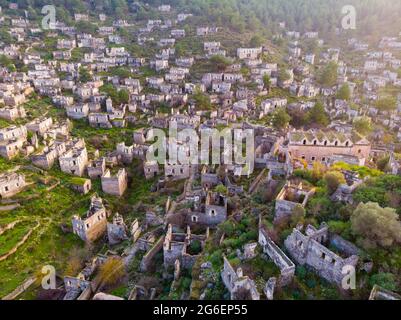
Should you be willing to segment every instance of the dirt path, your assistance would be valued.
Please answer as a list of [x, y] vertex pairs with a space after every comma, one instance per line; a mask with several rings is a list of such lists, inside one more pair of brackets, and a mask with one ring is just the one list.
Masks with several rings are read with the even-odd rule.
[[14, 291], [7, 295], [2, 298], [1, 300], [13, 300], [23, 293], [24, 292], [34, 283], [35, 283], [36, 279], [37, 278], [33, 277], [28, 279], [24, 282], [24, 283], [17, 287]]
[[18, 203], [14, 204], [4, 206], [0, 206], [0, 211], [10, 211], [20, 207], [20, 204]]
[[0, 227], [0, 234], [1, 236], [4, 232], [14, 228], [17, 223], [21, 222], [21, 220], [18, 220], [14, 221], [10, 223], [3, 227]]
[[25, 233], [25, 236], [7, 253], [1, 256], [0, 257], [0, 262], [7, 259], [8, 257], [16, 252], [20, 246], [21, 246], [28, 240], [31, 235], [36, 229], [40, 227], [40, 222], [38, 222], [36, 226], [30, 229], [26, 235]]

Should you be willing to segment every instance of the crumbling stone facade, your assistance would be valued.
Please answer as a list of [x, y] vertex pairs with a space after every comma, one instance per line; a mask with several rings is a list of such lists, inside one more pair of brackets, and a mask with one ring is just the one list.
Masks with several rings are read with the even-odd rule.
[[318, 230], [312, 226], [308, 225], [303, 235], [299, 229], [293, 229], [292, 234], [288, 236], [284, 243], [291, 257], [300, 265], [307, 265], [317, 272], [317, 274], [330, 282], [341, 286], [342, 280], [345, 276], [342, 273], [344, 266], [351, 266], [356, 267], [358, 260], [358, 256], [354, 255], [346, 258], [342, 258], [335, 253], [331, 251], [323, 245], [328, 239], [328, 228], [324, 223]]
[[208, 172], [207, 169], [209, 169], [205, 166], [202, 171], [201, 178], [201, 182], [202, 188], [207, 189], [211, 189], [218, 185], [221, 182], [217, 174], [216, 173]]
[[301, 205], [304, 209], [309, 199], [314, 193], [315, 189], [308, 190], [304, 189], [302, 183], [296, 185], [292, 185], [291, 182], [287, 182], [286, 184], [276, 197], [275, 206], [275, 221], [290, 216], [297, 205]]
[[124, 163], [128, 164], [132, 163], [134, 156], [134, 146], [126, 146], [124, 142], [117, 144], [116, 148], [116, 152], [121, 158]]
[[63, 300], [74, 300], [78, 298], [81, 294], [84, 291], [89, 288], [90, 288], [91, 284], [90, 281], [88, 281], [84, 279], [72, 277], [64, 277], [64, 286], [66, 291], [66, 295], [64, 296]]
[[221, 273], [221, 277], [225, 286], [230, 293], [232, 300], [239, 299], [243, 299], [243, 297], [239, 297], [240, 292], [243, 291], [247, 292], [250, 299], [253, 300], [260, 300], [260, 295], [253, 280], [251, 280], [248, 276], [244, 276], [241, 268], [234, 269], [229, 262], [226, 257], [223, 257], [224, 261], [224, 267]]
[[24, 175], [15, 173], [8, 173], [10, 174], [5, 173], [0, 175], [0, 196], [3, 198], [7, 198], [15, 195], [18, 193], [26, 186], [25, 177]]
[[128, 239], [127, 232], [127, 227], [124, 222], [123, 218], [119, 213], [115, 213], [117, 214], [113, 217], [113, 222], [111, 223], [107, 223], [107, 230], [108, 240], [111, 245], [114, 245]]
[[189, 248], [193, 241], [198, 241], [200, 242], [202, 249], [208, 236], [208, 230], [205, 235], [198, 235], [192, 234], [189, 226], [188, 225], [186, 233], [173, 232], [173, 227], [170, 223], [164, 240], [163, 247], [164, 264], [165, 268], [170, 266], [174, 266], [177, 260], [179, 260], [182, 268], [191, 268], [195, 262], [198, 257], [200, 252], [198, 253], [191, 253]]
[[289, 134], [289, 142], [288, 146], [290, 154], [294, 158], [302, 159], [310, 163], [317, 161], [326, 163], [330, 162], [330, 159], [336, 155], [340, 155], [353, 156], [359, 159], [359, 165], [364, 165], [369, 156], [371, 145], [368, 140], [357, 135], [351, 135], [334, 132], [322, 133], [324, 132], [310, 131], [306, 132], [300, 131], [294, 131]]
[[77, 235], [84, 241], [91, 242], [97, 239], [105, 233], [107, 226], [107, 212], [102, 199], [94, 195], [91, 200], [90, 207], [83, 218], [75, 215], [72, 220], [73, 232]]
[[0, 141], [12, 140], [22, 138], [26, 138], [27, 136], [27, 130], [25, 126], [10, 126], [0, 130]]
[[66, 173], [82, 177], [88, 164], [88, 156], [86, 147], [81, 147], [77, 148], [75, 147], [68, 151], [59, 158], [59, 162], [61, 170]]
[[63, 141], [55, 141], [51, 146], [47, 146], [40, 152], [42, 153], [32, 155], [31, 158], [32, 163], [36, 166], [43, 169], [51, 169], [53, 166], [56, 160], [66, 152], [66, 143]]
[[374, 285], [371, 291], [369, 298], [369, 300], [401, 300], [401, 295], [400, 295], [396, 293], [385, 289], [377, 285]]
[[88, 173], [88, 176], [92, 179], [100, 178], [104, 175], [106, 168], [106, 162], [104, 157], [102, 157], [102, 158], [94, 160], [90, 162], [87, 169]]
[[261, 245], [263, 252], [269, 256], [270, 258], [280, 270], [280, 277], [278, 281], [279, 286], [285, 286], [291, 283], [294, 276], [295, 270], [295, 265], [275, 243], [271, 239], [267, 233], [263, 228], [259, 228], [259, 244]]
[[206, 198], [205, 205], [200, 207], [196, 210], [188, 214], [188, 223], [192, 224], [196, 224], [203, 225], [210, 227], [214, 227], [223, 222], [227, 219], [227, 199], [225, 196], [215, 192], [207, 192]]
[[145, 161], [143, 165], [144, 169], [144, 173], [146, 180], [154, 178], [159, 174], [159, 166], [157, 162], [155, 161]]
[[194, 169], [193, 166], [189, 165], [178, 164], [166, 163], [165, 166], [165, 178], [168, 180], [172, 181], [185, 179], [189, 178]]
[[257, 59], [258, 57], [262, 52], [262, 47], [258, 47], [260, 48], [238, 48], [237, 51], [237, 57], [240, 59]]
[[52, 127], [53, 123], [53, 119], [49, 117], [50, 118], [37, 118], [26, 125], [27, 130], [31, 132], [35, 133], [39, 135], [43, 135], [46, 131]]
[[20, 107], [16, 106], [17, 107], [8, 107], [0, 108], [0, 118], [5, 119], [10, 121], [14, 121], [19, 118], [23, 118], [26, 117], [26, 113], [24, 108], [21, 105]]
[[27, 130], [25, 126], [10, 126], [0, 130], [0, 156], [1, 156], [9, 160], [17, 156], [23, 148], [27, 140]]
[[5, 158], [9, 160], [16, 157], [23, 149], [26, 140], [22, 139], [14, 139], [16, 140], [0, 141], [0, 155]]
[[126, 189], [127, 189], [128, 183], [128, 176], [126, 171], [125, 168], [119, 170], [115, 176], [112, 176], [110, 170], [107, 170], [101, 178], [102, 189], [105, 193], [117, 196], [122, 196]]
[[72, 179], [70, 184], [72, 189], [82, 194], [87, 194], [91, 190], [92, 186], [91, 180], [82, 178], [76, 178]]
[[268, 281], [266, 282], [264, 290], [265, 295], [268, 301], [269, 300], [273, 300], [274, 298], [274, 293], [276, 285], [277, 279], [274, 277], [270, 277]]

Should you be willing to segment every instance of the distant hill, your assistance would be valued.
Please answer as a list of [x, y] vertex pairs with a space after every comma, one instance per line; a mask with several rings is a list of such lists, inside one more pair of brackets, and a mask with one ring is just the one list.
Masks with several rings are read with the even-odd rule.
[[[357, 29], [352, 31], [355, 35], [375, 39], [392, 32], [397, 36], [401, 30], [401, 20], [399, 14], [401, 10], [401, 1], [397, 0], [162, 0], [148, 0], [144, 1], [122, 0], [55, 0], [51, 2], [58, 7], [58, 19], [67, 20], [75, 12], [89, 11], [91, 13], [98, 13], [102, 12], [108, 15], [127, 19], [127, 12], [131, 12], [132, 18], [140, 20], [160, 17], [161, 13], [153, 9], [162, 4], [170, 4], [174, 10], [193, 13], [199, 17], [200, 22], [208, 23], [228, 27], [234, 31], [251, 31], [274, 34], [279, 31], [278, 22], [285, 21], [288, 28], [302, 32], [316, 30], [326, 37], [335, 37], [335, 29], [340, 26], [342, 17], [341, 8], [345, 5], [355, 5], [357, 16]], [[50, 4], [48, 0], [16, 0], [20, 8], [26, 10], [32, 15], [39, 15], [42, 6]], [[3, 8], [7, 8], [10, 1], [6, 0], [0, 0], [0, 4]]]

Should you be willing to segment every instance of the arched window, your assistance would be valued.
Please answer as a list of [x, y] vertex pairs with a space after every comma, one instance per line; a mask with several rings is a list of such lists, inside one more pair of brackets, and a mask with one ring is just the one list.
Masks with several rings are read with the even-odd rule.
[[314, 140], [313, 143], [315, 145], [317, 145], [317, 140]]
[[338, 146], [338, 141], [335, 141], [335, 146]]
[[346, 144], [347, 148], [349, 145], [349, 141], [347, 141]]
[[328, 142], [326, 139], [324, 142], [324, 146], [327, 146]]
[[306, 145], [306, 139], [303, 140], [303, 145]]

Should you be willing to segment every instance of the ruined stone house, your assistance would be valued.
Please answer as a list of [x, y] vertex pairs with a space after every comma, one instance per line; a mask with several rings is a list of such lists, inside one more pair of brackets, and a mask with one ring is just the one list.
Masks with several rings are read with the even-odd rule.
[[301, 182], [297, 185], [293, 185], [289, 180], [279, 193], [276, 198], [275, 205], [275, 221], [279, 220], [283, 218], [291, 216], [292, 213], [295, 207], [301, 205], [304, 209], [309, 199], [314, 193], [316, 189], [305, 189]]
[[127, 232], [127, 227], [122, 216], [118, 213], [117, 212], [113, 218], [113, 222], [111, 223], [107, 223], [107, 230], [108, 240], [109, 244], [114, 245], [128, 239]]
[[278, 281], [280, 287], [290, 284], [294, 276], [295, 270], [295, 265], [285, 254], [280, 248], [280, 247], [276, 245], [267, 233], [265, 229], [260, 226], [259, 229], [259, 239], [258, 241], [262, 248], [263, 252], [269, 256], [269, 257], [280, 270], [280, 277]]
[[90, 242], [94, 241], [104, 234], [107, 228], [107, 218], [108, 214], [101, 198], [94, 195], [91, 199], [90, 207], [86, 214], [82, 217], [75, 215], [72, 220], [73, 233], [77, 235], [84, 241]]
[[230, 293], [231, 300], [241, 299], [260, 300], [260, 295], [253, 280], [248, 277], [243, 275], [243, 271], [239, 267], [235, 270], [226, 257], [224, 255], [224, 267], [221, 273], [221, 277], [224, 284], [227, 289]]
[[341, 287], [344, 276], [348, 272], [343, 273], [343, 269], [345, 266], [356, 267], [358, 260], [358, 256], [354, 255], [343, 257], [328, 249], [324, 244], [328, 239], [328, 228], [324, 223], [319, 230], [310, 225], [307, 226], [304, 235], [299, 229], [293, 229], [293, 232], [286, 239], [284, 243], [286, 248], [290, 255], [298, 264], [307, 266], [311, 268], [320, 276], [332, 283], [334, 283]]
[[101, 178], [101, 183], [103, 192], [113, 195], [118, 196], [122, 196], [126, 189], [127, 189], [128, 183], [128, 176], [126, 171], [124, 167], [118, 171], [116, 175], [113, 176], [110, 171], [111, 170], [107, 170]]
[[31, 160], [34, 165], [40, 168], [45, 169], [51, 169], [57, 159], [66, 152], [67, 144], [63, 141], [55, 141], [52, 145], [48, 146], [45, 146], [41, 152], [37, 154], [32, 155]]
[[76, 120], [80, 119], [87, 118], [89, 113], [89, 107], [88, 103], [83, 103], [79, 104], [68, 106], [65, 107], [67, 114], [68, 117]]
[[364, 165], [366, 160], [367, 160], [371, 149], [371, 145], [369, 141], [357, 134], [350, 134], [335, 132], [309, 131], [308, 132], [300, 131], [295, 131], [290, 133], [289, 134], [289, 142], [288, 147], [290, 155], [294, 158], [306, 160], [309, 164], [317, 161], [325, 163], [329, 163], [331, 158], [338, 155], [351, 156], [356, 157], [359, 161], [359, 165]]
[[86, 146], [82, 147], [75, 147], [71, 149], [59, 157], [59, 162], [61, 170], [66, 173], [78, 176], [83, 176], [87, 167], [88, 163], [88, 156]]
[[26, 117], [26, 113], [24, 108], [21, 106], [19, 107], [8, 107], [0, 108], [0, 118], [5, 119], [10, 121], [14, 121], [19, 118], [23, 118]]
[[205, 200], [205, 204], [188, 213], [187, 218], [189, 224], [203, 225], [210, 227], [214, 227], [223, 222], [227, 219], [227, 199], [225, 196], [215, 192], [208, 192]]
[[132, 163], [132, 162], [134, 158], [134, 145], [128, 146], [126, 146], [125, 142], [121, 142], [123, 143], [118, 143], [116, 146], [116, 153], [120, 156], [123, 163], [128, 164]]
[[103, 128], [108, 129], [112, 128], [112, 125], [109, 118], [109, 114], [105, 113], [89, 113], [88, 117], [90, 126], [92, 127], [99, 128]]
[[31, 132], [35, 133], [39, 135], [43, 135], [46, 131], [52, 127], [53, 123], [53, 119], [50, 117], [48, 118], [37, 118], [27, 124], [26, 125], [27, 130]]
[[76, 300], [86, 289], [90, 288], [91, 284], [90, 281], [77, 277], [64, 277], [64, 286], [66, 293], [63, 299], [64, 300]]
[[257, 59], [258, 57], [262, 52], [262, 47], [258, 47], [260, 48], [238, 48], [237, 51], [237, 57], [240, 59]]
[[206, 231], [206, 235], [196, 235], [192, 233], [189, 226], [187, 228], [186, 233], [173, 231], [173, 227], [170, 223], [164, 240], [163, 246], [163, 250], [164, 264], [165, 268], [175, 265], [176, 260], [179, 260], [182, 268], [186, 268], [190, 269], [193, 265], [199, 256], [200, 252], [191, 252], [190, 248], [192, 243], [198, 241], [202, 249], [208, 236], [208, 230]]
[[14, 140], [15, 139], [26, 138], [27, 136], [27, 130], [25, 126], [9, 126], [0, 130], [0, 141]]
[[87, 169], [88, 172], [88, 176], [92, 179], [100, 178], [103, 176], [106, 169], [106, 162], [104, 157], [97, 159], [90, 162]]
[[219, 177], [216, 173], [211, 173], [207, 172], [207, 168], [205, 166], [204, 168], [201, 175], [201, 182], [202, 188], [210, 190], [217, 186], [217, 185], [221, 183], [221, 181]]
[[78, 178], [74, 178], [72, 179], [71, 180], [70, 185], [73, 190], [82, 194], [88, 194], [92, 187], [91, 179]]
[[146, 142], [146, 134], [147, 130], [143, 128], [136, 130], [133, 134], [133, 139], [135, 144], [145, 144]]
[[170, 163], [166, 162], [164, 167], [165, 173], [165, 178], [168, 180], [172, 181], [186, 179], [190, 177], [191, 173], [195, 170], [195, 166], [187, 165], [189, 164], [184, 164]]
[[25, 177], [24, 175], [16, 173], [4, 173], [0, 175], [0, 195], [2, 198], [6, 198], [11, 197], [23, 190], [24, 187], [26, 186]]
[[157, 162], [158, 161], [145, 161], [143, 164], [144, 174], [146, 179], [148, 180], [156, 177], [159, 173], [159, 166]]
[[22, 139], [16, 139], [14, 140], [0, 141], [0, 156], [1, 156], [9, 160], [17, 156], [23, 149], [24, 143], [25, 145], [26, 140]]

